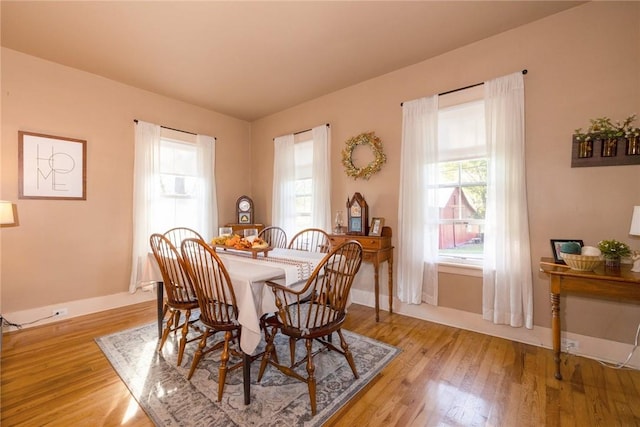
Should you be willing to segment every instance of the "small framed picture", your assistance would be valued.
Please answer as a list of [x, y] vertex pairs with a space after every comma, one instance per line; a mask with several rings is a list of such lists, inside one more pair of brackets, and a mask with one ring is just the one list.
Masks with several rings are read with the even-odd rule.
[[560, 264], [565, 264], [565, 262], [560, 256], [561, 248], [563, 244], [573, 242], [578, 243], [582, 248], [583, 244], [583, 240], [575, 239], [550, 239], [554, 261], [555, 263]]
[[372, 220], [369, 233], [370, 236], [380, 236], [384, 225], [384, 218], [378, 217], [373, 217]]

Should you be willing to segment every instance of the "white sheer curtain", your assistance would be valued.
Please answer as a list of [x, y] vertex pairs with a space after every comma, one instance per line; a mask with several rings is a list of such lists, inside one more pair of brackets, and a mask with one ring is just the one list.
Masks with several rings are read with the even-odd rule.
[[149, 250], [149, 237], [155, 231], [150, 220], [160, 193], [160, 181], [152, 178], [159, 172], [160, 162], [160, 146], [161, 126], [149, 123], [138, 121], [135, 127], [133, 210], [133, 234], [132, 267], [130, 279], [129, 291], [133, 293], [139, 285], [139, 277], [145, 267]]
[[313, 148], [312, 179], [312, 193], [313, 197], [311, 218], [313, 227], [322, 229], [328, 232], [332, 230], [331, 211], [331, 184], [330, 158], [330, 134], [328, 125], [322, 125], [312, 128]]
[[524, 80], [521, 72], [485, 82], [485, 109], [487, 140], [489, 159], [487, 186], [487, 202], [485, 228], [483, 279], [483, 318], [497, 324], [506, 324], [516, 327], [532, 328], [533, 314], [531, 265], [526, 192], [524, 131]]
[[292, 236], [296, 229], [295, 220], [295, 161], [294, 138], [294, 134], [290, 134], [274, 138], [274, 158], [273, 181], [272, 210], [272, 224], [283, 228], [288, 236]]
[[203, 184], [197, 187], [202, 191], [202, 195], [198, 197], [199, 205], [200, 219], [199, 217], [200, 226], [198, 230], [204, 238], [210, 238], [217, 235], [218, 223], [217, 200], [215, 173], [215, 149], [216, 141], [214, 137], [203, 135], [197, 135], [196, 139], [198, 166], [198, 171], [199, 181]]
[[[438, 230], [439, 211], [437, 201], [437, 183], [438, 149], [437, 143], [438, 95], [403, 103], [403, 122], [401, 154], [401, 179], [399, 205], [398, 286], [398, 298], [404, 303], [420, 304], [423, 300], [431, 304], [437, 304], [437, 280]], [[423, 290], [423, 277], [426, 285]]]

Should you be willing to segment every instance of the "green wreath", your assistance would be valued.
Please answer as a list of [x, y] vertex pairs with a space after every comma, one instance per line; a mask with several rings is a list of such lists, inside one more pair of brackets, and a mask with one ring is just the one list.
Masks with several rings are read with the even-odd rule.
[[[374, 174], [381, 170], [382, 164], [386, 162], [386, 157], [383, 152], [381, 141], [373, 132], [363, 133], [346, 141], [346, 146], [342, 152], [342, 162], [345, 167], [345, 171], [347, 175], [355, 179], [359, 178], [363, 178], [367, 180]], [[352, 157], [354, 148], [359, 145], [369, 145], [371, 148], [375, 157], [366, 167], [358, 168], [354, 165]]]

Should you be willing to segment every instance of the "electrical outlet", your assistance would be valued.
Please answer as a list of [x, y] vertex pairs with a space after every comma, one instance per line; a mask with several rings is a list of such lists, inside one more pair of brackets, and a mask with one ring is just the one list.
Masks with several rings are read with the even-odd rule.
[[66, 308], [60, 308], [52, 311], [52, 315], [57, 316], [66, 316], [68, 313], [68, 309]]
[[562, 338], [561, 341], [561, 347], [567, 350], [567, 351], [572, 350], [577, 350], [579, 347], [579, 341], [566, 338]]

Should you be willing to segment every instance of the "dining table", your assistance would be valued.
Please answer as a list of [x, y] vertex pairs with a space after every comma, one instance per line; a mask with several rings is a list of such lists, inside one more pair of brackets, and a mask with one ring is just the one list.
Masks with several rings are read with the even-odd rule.
[[[274, 281], [288, 287], [302, 287], [326, 254], [289, 249], [276, 248], [260, 253], [256, 256], [252, 252], [226, 248], [222, 249], [216, 248], [216, 252], [222, 261], [230, 277], [236, 298], [238, 309], [238, 321], [242, 327], [240, 337], [240, 347], [243, 353], [244, 404], [250, 404], [250, 367], [252, 356], [262, 339], [262, 332], [260, 326], [260, 318], [265, 314], [277, 312], [274, 295], [269, 286], [265, 285], [265, 281]], [[164, 288], [160, 271], [154, 256], [150, 253], [144, 271], [145, 281], [156, 282], [157, 298], [158, 332], [161, 337], [164, 318]]]

